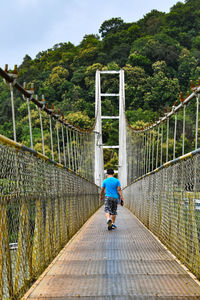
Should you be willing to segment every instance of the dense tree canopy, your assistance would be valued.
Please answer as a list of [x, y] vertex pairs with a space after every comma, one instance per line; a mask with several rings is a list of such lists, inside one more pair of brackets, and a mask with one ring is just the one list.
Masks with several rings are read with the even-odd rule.
[[[92, 33], [84, 36], [80, 44], [76, 46], [69, 42], [60, 43], [47, 50], [39, 52], [34, 60], [27, 54], [19, 68], [18, 80], [22, 85], [25, 80], [30, 86], [30, 82], [35, 83], [35, 91], [40, 100], [43, 94], [47, 102], [61, 109], [62, 113], [72, 121], [83, 127], [90, 127], [94, 120], [95, 74], [96, 70], [118, 70], [122, 67], [125, 71], [125, 84], [127, 117], [132, 124], [142, 120], [149, 122], [151, 118], [155, 118], [164, 107], [171, 107], [181, 91], [185, 93], [189, 90], [189, 80], [198, 80], [200, 72], [200, 13], [199, 0], [187, 0], [179, 2], [171, 8], [169, 14], [153, 10], [136, 22], [126, 23], [119, 17], [114, 17], [103, 22], [99, 30], [100, 36]], [[0, 104], [2, 109], [0, 131], [11, 137], [12, 126], [11, 119], [11, 109], [9, 99], [9, 89], [0, 79]], [[17, 118], [19, 134], [24, 142], [28, 138], [28, 130], [22, 124], [25, 117], [24, 108], [26, 103], [18, 93], [14, 103], [20, 108]], [[110, 93], [118, 88], [118, 80], [112, 76], [108, 79], [102, 77], [102, 89]], [[118, 113], [118, 104], [106, 97], [103, 101], [104, 111], [110, 111], [113, 115]], [[34, 133], [37, 137], [37, 121], [33, 117]], [[104, 128], [111, 128], [112, 124], [104, 122]], [[105, 142], [109, 143], [111, 137], [105, 135]], [[112, 138], [117, 138], [117, 134], [113, 134]], [[112, 158], [115, 162], [115, 157], [113, 153]], [[117, 140], [112, 142], [117, 145]], [[107, 156], [111, 155], [108, 150]]]
[[104, 21], [99, 30], [99, 33], [101, 33], [101, 36], [104, 37], [108, 35], [110, 33], [117, 33], [118, 30], [123, 23], [124, 23], [122, 19], [120, 18], [112, 18], [112, 19], [105, 21]]

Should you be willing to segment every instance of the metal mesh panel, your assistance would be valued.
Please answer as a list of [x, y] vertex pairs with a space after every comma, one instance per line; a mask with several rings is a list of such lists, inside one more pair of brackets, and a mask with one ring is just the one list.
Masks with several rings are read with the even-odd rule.
[[150, 175], [142, 178], [125, 188], [123, 193], [126, 200], [126, 205], [154, 234], [158, 236], [161, 241], [200, 279], [200, 197], [200, 154], [199, 153], [184, 160], [179, 160], [175, 163], [154, 172]]
[[0, 162], [1, 166], [0, 181], [0, 292], [0, 299], [17, 297], [26, 290], [31, 282], [39, 275], [71, 237], [94, 212], [100, 205], [98, 194], [98, 187], [94, 184], [70, 171], [61, 165], [44, 160], [29, 152], [22, 151], [19, 146], [15, 148], [0, 142]]
[[160, 116], [159, 119], [154, 122], [139, 128], [130, 126], [127, 121], [127, 134], [126, 139], [127, 145], [126, 149], [127, 153], [127, 182], [129, 184], [139, 177], [150, 172], [159, 167], [163, 164], [178, 157], [185, 155], [185, 154], [198, 149], [199, 145], [199, 107], [200, 87], [193, 89], [193, 93], [185, 99], [180, 99], [181, 101], [180, 105], [175, 104], [169, 112], [164, 113], [164, 117]]
[[[91, 181], [94, 181], [94, 152], [95, 142], [94, 123], [92, 128], [88, 129], [82, 129], [68, 122], [62, 114], [59, 109], [55, 109], [54, 105], [50, 108], [43, 95], [40, 102], [37, 95], [34, 96], [34, 89], [28, 90], [20, 85], [16, 80], [17, 78], [16, 74], [9, 73], [4, 71], [0, 67], [0, 77], [3, 77], [9, 91], [10, 89], [10, 96], [7, 94], [8, 99], [4, 100], [8, 102], [8, 111], [10, 118], [12, 115], [12, 130], [6, 130], [9, 129], [3, 126], [1, 134], [5, 135], [9, 138], [14, 139], [15, 142], [19, 142], [28, 147], [43, 154], [52, 160], [60, 163], [69, 169], [86, 178]], [[5, 125], [9, 128], [9, 123]]]

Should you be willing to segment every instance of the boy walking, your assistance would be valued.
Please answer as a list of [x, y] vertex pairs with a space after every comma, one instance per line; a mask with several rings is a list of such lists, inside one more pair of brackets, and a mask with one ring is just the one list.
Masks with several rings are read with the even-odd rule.
[[107, 179], [104, 180], [102, 184], [101, 192], [100, 196], [102, 201], [103, 200], [105, 195], [105, 210], [108, 229], [109, 230], [114, 229], [116, 228], [115, 221], [117, 213], [117, 206], [119, 195], [121, 200], [121, 205], [123, 205], [123, 198], [122, 194], [120, 181], [114, 177], [114, 173], [113, 169], [108, 169], [107, 172]]

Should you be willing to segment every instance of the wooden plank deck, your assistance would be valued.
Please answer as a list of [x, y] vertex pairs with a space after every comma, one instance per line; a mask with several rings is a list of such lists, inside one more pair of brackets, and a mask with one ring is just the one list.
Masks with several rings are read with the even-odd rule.
[[130, 211], [123, 207], [119, 207], [116, 224], [119, 228], [109, 231], [107, 230], [103, 207], [101, 207], [86, 223], [65, 247], [22, 299], [29, 299], [33, 300], [40, 299], [51, 300], [76, 299], [119, 300], [136, 299], [140, 300], [167, 299], [192, 299], [200, 299], [200, 286], [198, 281], [193, 279], [166, 249], [137, 219]]

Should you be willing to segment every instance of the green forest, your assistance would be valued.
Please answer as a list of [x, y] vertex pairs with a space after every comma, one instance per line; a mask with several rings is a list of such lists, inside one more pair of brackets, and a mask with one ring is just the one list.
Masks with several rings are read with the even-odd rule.
[[[41, 100], [43, 94], [50, 107], [53, 103], [64, 114], [66, 119], [80, 127], [85, 128], [91, 127], [94, 122], [95, 98], [95, 70], [114, 70], [125, 69], [126, 115], [131, 125], [138, 126], [148, 123], [163, 113], [166, 108], [168, 112], [182, 91], [184, 98], [190, 90], [190, 79], [197, 85], [200, 72], [200, 0], [186, 0], [178, 3], [171, 8], [169, 13], [153, 10], [136, 22], [127, 23], [119, 17], [114, 17], [101, 23], [98, 34], [92, 33], [84, 36], [79, 45], [75, 46], [70, 41], [54, 45], [52, 48], [39, 52], [33, 60], [27, 53], [18, 69], [18, 81], [22, 86], [24, 81], [29, 85], [34, 82], [35, 92]], [[0, 104], [2, 112], [0, 116], [0, 132], [11, 137], [12, 123], [9, 88], [0, 79]], [[26, 103], [18, 93], [14, 101], [17, 108], [17, 130], [18, 140], [26, 144], [29, 138], [28, 122], [24, 125], [27, 118]], [[118, 129], [112, 121], [105, 121], [103, 125], [104, 133], [104, 142], [110, 145], [117, 144]], [[108, 93], [115, 92], [118, 88], [118, 78], [112, 76], [102, 77], [102, 90]], [[103, 98], [103, 114], [118, 115], [118, 104], [110, 98]], [[36, 141], [38, 136], [38, 150], [40, 150], [38, 120], [33, 116], [33, 131]], [[114, 134], [108, 135], [107, 133], [110, 129], [116, 127]]]

